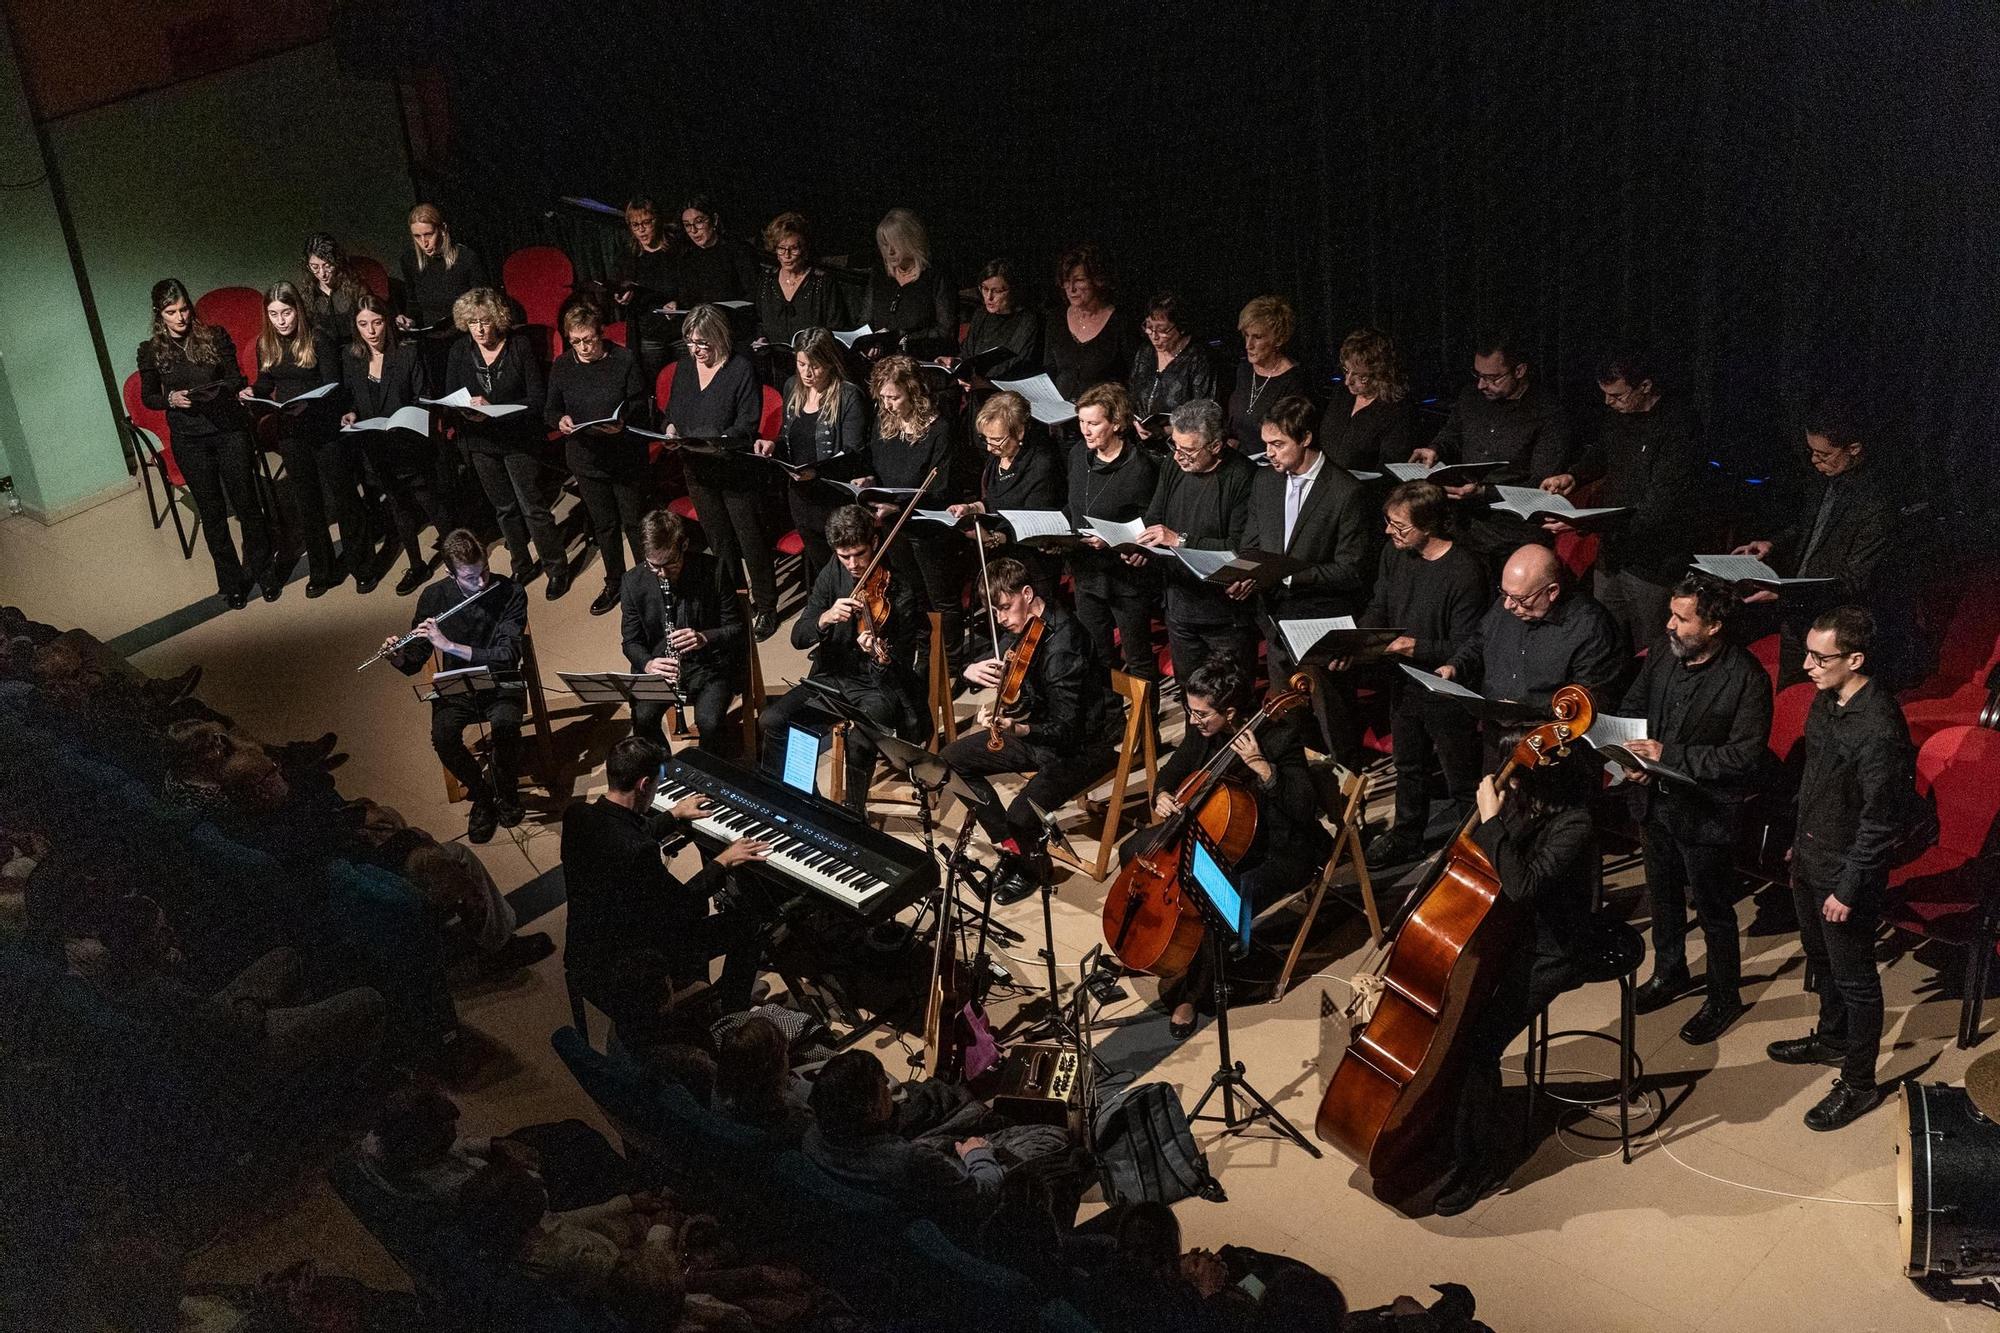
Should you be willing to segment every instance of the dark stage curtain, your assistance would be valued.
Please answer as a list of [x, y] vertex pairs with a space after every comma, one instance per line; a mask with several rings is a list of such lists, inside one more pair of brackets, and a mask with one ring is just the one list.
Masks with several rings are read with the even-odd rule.
[[1990, 233], [2000, 210], [2000, 47], [1994, 7], [1689, 0], [1680, 4], [1142, 4], [963, 6], [682, 3], [527, 6], [495, 0], [439, 0], [402, 9], [412, 58], [443, 71], [450, 94], [449, 150], [422, 168], [465, 234], [492, 254], [543, 240], [605, 254], [607, 227], [556, 207], [557, 195], [657, 193], [670, 209], [696, 188], [712, 194], [739, 238], [785, 207], [808, 212], [826, 252], [872, 261], [872, 226], [888, 206], [912, 206], [928, 221], [939, 263], [963, 286], [995, 254], [1023, 261], [1053, 298], [1053, 254], [1070, 239], [1097, 238], [1114, 254], [1125, 311], [1167, 284], [1184, 292], [1232, 358], [1235, 309], [1262, 290], [1291, 295], [1303, 319], [1295, 353], [1321, 373], [1344, 332], [1370, 322], [1397, 335], [1423, 395], [1450, 397], [1467, 379], [1475, 329], [1500, 322], [1519, 331], [1588, 427], [1598, 411], [1591, 370], [1609, 343], [1629, 334], [1659, 347], [1701, 418], [1718, 476], [1775, 483], [1729, 491], [1745, 501], [1782, 488], [1804, 468], [1796, 421], [1807, 396], [1828, 388], [1857, 394], [1883, 421], [1875, 446], [1914, 482], [1967, 509], [1990, 500], [2000, 414], [2000, 251]]

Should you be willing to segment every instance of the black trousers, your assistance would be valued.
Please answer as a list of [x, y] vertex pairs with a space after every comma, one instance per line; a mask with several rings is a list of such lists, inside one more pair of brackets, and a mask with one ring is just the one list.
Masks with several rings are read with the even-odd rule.
[[646, 502], [644, 469], [635, 469], [613, 477], [589, 475], [572, 467], [600, 554], [607, 586], [616, 589], [627, 568], [625, 552], [629, 546], [634, 567], [644, 561], [640, 529]]
[[[699, 730], [698, 748], [726, 757], [734, 757], [739, 750], [738, 729], [728, 724], [727, 718], [735, 690], [729, 679], [720, 673], [711, 672], [683, 678], [684, 696], [692, 710], [694, 726]], [[671, 751], [671, 745], [664, 732], [663, 721], [671, 705], [644, 701], [632, 704], [631, 713], [634, 734], [649, 739]]]
[[733, 576], [739, 569], [747, 573], [753, 611], [775, 614], [777, 605], [775, 570], [775, 535], [768, 530], [763, 511], [765, 496], [761, 490], [746, 489], [713, 476], [698, 476], [699, 465], [689, 467], [687, 482], [689, 496], [694, 502], [704, 534], [714, 555]]
[[787, 487], [789, 512], [802, 544], [803, 583], [808, 591], [814, 586], [819, 573], [833, 558], [825, 533], [826, 524], [837, 505], [838, 493], [829, 487], [812, 483], [793, 483]]
[[1655, 975], [1685, 970], [1686, 909], [1690, 896], [1705, 940], [1707, 956], [1707, 995], [1725, 1002], [1737, 1001], [1740, 984], [1740, 940], [1734, 904], [1738, 879], [1731, 847], [1684, 842], [1656, 821], [1648, 820], [1643, 828], [1643, 855], [1651, 908]]
[[[940, 538], [906, 530], [889, 550], [890, 567], [895, 577], [908, 581], [919, 593], [923, 612], [938, 611], [944, 641], [949, 651], [956, 651], [963, 631], [963, 596], [965, 580], [965, 541], [954, 532]], [[928, 614], [923, 615], [915, 641], [913, 661], [906, 665], [921, 679], [927, 679], [931, 635]], [[913, 519], [907, 529], [921, 522]]]
[[530, 552], [530, 538], [544, 568], [553, 575], [566, 567], [566, 554], [551, 508], [556, 491], [557, 479], [536, 450], [524, 448], [497, 452], [485, 449], [470, 450], [471, 461], [481, 489], [492, 506], [509, 552], [512, 571], [517, 579], [525, 577], [535, 564]]
[[1077, 618], [1096, 645], [1100, 658], [1107, 663], [1117, 663], [1126, 674], [1156, 683], [1160, 676], [1152, 641], [1152, 611], [1161, 598], [1157, 580], [1142, 579], [1136, 570], [1130, 579], [1115, 574], [1106, 582], [1090, 577], [1076, 580], [1074, 601]]
[[[774, 777], [782, 774], [787, 730], [798, 713], [818, 704], [813, 692], [800, 687], [766, 703], [759, 716], [762, 771]], [[857, 677], [827, 676], [817, 677], [836, 686], [851, 705], [877, 725], [895, 732], [903, 723], [911, 705], [897, 693], [883, 684]], [[879, 751], [874, 739], [859, 727], [849, 727], [845, 742], [845, 805], [856, 812], [863, 811]]]
[[[1251, 904], [1252, 915], [1313, 881], [1322, 871], [1324, 862], [1301, 856], [1274, 852], [1261, 857], [1256, 864], [1240, 872], [1239, 885]], [[1174, 1006], [1191, 1002], [1199, 1013], [1212, 1016], [1214, 1012], [1214, 957], [1205, 943], [1182, 976], [1162, 982], [1159, 996], [1163, 1003]], [[1238, 955], [1247, 953], [1249, 941], [1245, 940], [1237, 950]]]
[[1853, 1087], [1873, 1088], [1884, 1020], [1884, 1000], [1874, 949], [1882, 913], [1874, 901], [1854, 908], [1847, 920], [1837, 923], [1826, 921], [1821, 913], [1827, 892], [1793, 879], [1793, 894], [1804, 952], [1819, 979], [1818, 1033], [1825, 1041], [1844, 1050], [1841, 1078]]
[[764, 922], [761, 915], [725, 891], [718, 904], [718, 910], [694, 922], [690, 931], [667, 942], [666, 952], [678, 985], [685, 978], [707, 979], [709, 961], [721, 956], [724, 965], [713, 989], [718, 1005], [725, 1014], [750, 1008], [764, 934]]
[[1497, 1146], [1504, 1127], [1495, 1122], [1502, 1080], [1500, 1062], [1507, 1048], [1556, 997], [1580, 983], [1567, 964], [1525, 952], [1509, 959], [1486, 1006], [1471, 1018], [1462, 1039], [1465, 1055], [1463, 1081], [1457, 1102], [1454, 1129], [1455, 1170], [1464, 1174], [1487, 1175], [1497, 1166]]
[[1670, 600], [1670, 589], [1665, 585], [1654, 583], [1629, 570], [1608, 570], [1600, 567], [1593, 574], [1593, 593], [1624, 631], [1628, 647], [1635, 652], [1643, 649], [1664, 631]]
[[1442, 766], [1448, 797], [1462, 814], [1472, 808], [1481, 771], [1480, 745], [1475, 722], [1461, 707], [1416, 688], [1403, 689], [1395, 707], [1392, 723], [1392, 752], [1396, 772], [1394, 830], [1421, 839], [1428, 823], [1430, 803], [1427, 788], [1431, 758], [1434, 753]]
[[[372, 566], [375, 550], [375, 529], [360, 491], [361, 453], [352, 441], [335, 436], [327, 439], [298, 436], [280, 439], [279, 451], [284, 461], [290, 501], [296, 512], [313, 582], [331, 583], [342, 560], [348, 571], [359, 576]], [[337, 560], [328, 526], [329, 512], [338, 525], [342, 552]]]
[[[512, 800], [517, 792], [521, 761], [525, 691], [495, 689], [433, 700], [432, 746], [445, 767], [471, 793], [475, 803], [491, 803], [496, 797]], [[490, 728], [492, 768], [490, 779], [464, 742], [464, 729], [482, 722]]]
[[[985, 804], [975, 807], [974, 816], [993, 843], [1011, 837], [1020, 851], [1045, 874], [1048, 862], [1041, 848], [1041, 826], [1032, 806], [1053, 814], [1112, 767], [1117, 752], [1113, 745], [1080, 743], [1043, 766], [1026, 742], [1012, 736], [1005, 739], [999, 752], [989, 750], [987, 733], [974, 730], [941, 749], [939, 756]], [[1003, 812], [988, 776], [1031, 771], [1033, 775]]]
[[426, 522], [435, 528], [439, 544], [455, 525], [447, 499], [449, 488], [441, 473], [438, 453], [431, 444], [392, 438], [388, 432], [374, 433], [362, 443], [367, 480], [387, 495], [399, 543], [413, 568], [426, 568], [430, 558], [420, 537]]
[[[1365, 765], [1355, 690], [1348, 673], [1334, 673], [1313, 665], [1303, 668], [1314, 680], [1312, 708], [1326, 746], [1337, 761], [1357, 773]], [[1273, 691], [1289, 690], [1291, 677], [1302, 669], [1286, 645], [1275, 618], [1259, 618], [1258, 629], [1267, 641], [1266, 662], [1269, 688]]]
[[1234, 661], [1242, 668], [1246, 678], [1253, 678], [1259, 635], [1254, 625], [1248, 621], [1212, 624], [1188, 624], [1169, 615], [1166, 620], [1169, 653], [1175, 676], [1184, 689], [1188, 674], [1211, 657], [1222, 656]]
[[[194, 500], [203, 536], [216, 571], [218, 590], [226, 595], [240, 590], [247, 582], [266, 577], [273, 553], [270, 529], [256, 484], [254, 456], [248, 435], [238, 431], [220, 434], [189, 436], [174, 442], [173, 453]], [[228, 518], [233, 510], [242, 530], [242, 555], [239, 559]]]

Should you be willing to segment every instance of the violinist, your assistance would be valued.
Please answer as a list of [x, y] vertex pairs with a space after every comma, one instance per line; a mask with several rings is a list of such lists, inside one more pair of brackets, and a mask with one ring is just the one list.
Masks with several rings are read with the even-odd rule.
[[[998, 639], [995, 656], [969, 664], [961, 674], [974, 687], [1014, 695], [1009, 706], [983, 705], [972, 730], [941, 750], [940, 756], [982, 800], [974, 812], [984, 832], [1010, 857], [993, 894], [1000, 903], [1019, 902], [1046, 881], [1049, 869], [1034, 805], [1052, 813], [1104, 774], [1112, 766], [1123, 723], [1122, 704], [1110, 685], [1109, 671], [1080, 622], [1061, 604], [1043, 598], [1020, 561], [1002, 557], [988, 566], [989, 599]], [[999, 773], [1033, 773], [1002, 815], [987, 777]]]
[[[918, 592], [909, 579], [893, 573], [886, 562], [879, 563], [870, 582], [870, 607], [857, 592], [857, 578], [867, 571], [877, 551], [876, 519], [866, 507], [850, 505], [836, 509], [827, 522], [826, 537], [834, 558], [819, 575], [791, 630], [792, 646], [815, 654], [809, 678], [830, 684], [872, 722], [898, 733], [914, 732], [924, 724], [917, 686], [909, 671], [921, 614]], [[763, 766], [773, 776], [781, 774], [787, 731], [795, 715], [813, 703], [813, 691], [800, 688], [766, 704], [760, 715]], [[852, 728], [846, 742], [846, 801], [857, 815], [863, 810], [877, 752], [873, 741], [859, 728]]]
[[[646, 514], [638, 526], [643, 563], [623, 573], [620, 589], [622, 648], [633, 672], [657, 675], [677, 683], [682, 697], [692, 703], [699, 747], [731, 758], [735, 754], [737, 730], [725, 724], [731, 699], [746, 678], [746, 629], [732, 582], [719, 560], [705, 550], [691, 550], [682, 518], [664, 507]], [[632, 707], [633, 732], [669, 749], [662, 725], [667, 704], [636, 701]]]
[[[1499, 973], [1494, 991], [1479, 1011], [1469, 1016], [1460, 1042], [1465, 1062], [1453, 1133], [1453, 1167], [1433, 1205], [1437, 1215], [1450, 1216], [1465, 1212], [1504, 1178], [1497, 1159], [1500, 1136], [1515, 1132], [1497, 1117], [1503, 1052], [1539, 1012], [1560, 994], [1581, 984], [1579, 964], [1589, 921], [1591, 896], [1599, 852], [1588, 803], [1598, 787], [1601, 765], [1589, 759], [1593, 752], [1581, 745], [1549, 755], [1533, 767], [1515, 767], [1503, 787], [1489, 774], [1477, 789], [1478, 820], [1469, 836], [1496, 870], [1502, 896], [1524, 913], [1516, 937], [1521, 945], [1495, 955]], [[1517, 731], [1504, 739], [1500, 750], [1510, 754], [1521, 736]]]
[[[1183, 677], [1189, 731], [1160, 771], [1154, 814], [1164, 820], [1180, 810], [1173, 796], [1187, 779], [1227, 749], [1235, 754], [1224, 777], [1238, 781], [1254, 795], [1258, 814], [1256, 834], [1247, 853], [1236, 867], [1236, 877], [1254, 910], [1295, 891], [1316, 876], [1331, 850], [1331, 840], [1319, 819], [1319, 806], [1304, 752], [1304, 733], [1291, 716], [1272, 719], [1254, 731], [1243, 726], [1257, 710], [1252, 700], [1252, 678], [1239, 661], [1219, 654], [1198, 664]], [[1205, 1011], [1213, 1002], [1212, 954], [1204, 948], [1182, 976], [1162, 985], [1161, 1002], [1173, 1005], [1169, 1030], [1178, 1041], [1193, 1033], [1198, 1007]]]

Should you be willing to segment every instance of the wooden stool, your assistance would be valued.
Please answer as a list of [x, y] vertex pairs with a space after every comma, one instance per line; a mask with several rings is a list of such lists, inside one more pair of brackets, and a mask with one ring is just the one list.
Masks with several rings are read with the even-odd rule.
[[[742, 724], [744, 728], [744, 755], [749, 757], [749, 766], [754, 767], [759, 741], [758, 720], [766, 698], [757, 639], [751, 628], [751, 614], [747, 591], [739, 588], [736, 592], [739, 615], [743, 624], [747, 651], [747, 678], [742, 695]], [[678, 724], [675, 714], [671, 709], [662, 720], [663, 731], [671, 742], [685, 734], [699, 739], [699, 727], [691, 725], [684, 731]]]
[[[531, 771], [545, 789], [553, 792], [556, 781], [552, 750], [549, 717], [530, 626], [524, 626], [521, 641], [520, 671], [526, 687], [528, 720], [533, 731], [533, 763]], [[469, 793], [450, 771], [441, 767], [448, 803], [456, 804], [467, 799]], [[440, 657], [433, 653], [433, 673], [440, 669]]]
[[[1114, 669], [1110, 674], [1114, 688], [1126, 701], [1126, 725], [1116, 762], [1108, 778], [1110, 782], [1095, 861], [1088, 864], [1055, 848], [1050, 855], [1101, 880], [1110, 863], [1135, 761], [1143, 761], [1146, 775], [1145, 785], [1146, 819], [1150, 819], [1157, 783], [1158, 769], [1153, 718], [1153, 688], [1151, 683]], [[1077, 795], [1079, 805], [1106, 778], [1099, 778]]]
[[[1332, 853], [1310, 892], [1308, 903], [1271, 997], [1272, 1003], [1284, 998], [1305, 943], [1345, 852], [1355, 867], [1365, 915], [1368, 921], [1372, 945], [1380, 946], [1384, 934], [1363, 847], [1363, 818], [1368, 786], [1365, 775], [1349, 771], [1328, 758], [1309, 761], [1324, 813], [1336, 828]], [[1273, 904], [1259, 917], [1266, 916], [1301, 895], [1295, 892]]]

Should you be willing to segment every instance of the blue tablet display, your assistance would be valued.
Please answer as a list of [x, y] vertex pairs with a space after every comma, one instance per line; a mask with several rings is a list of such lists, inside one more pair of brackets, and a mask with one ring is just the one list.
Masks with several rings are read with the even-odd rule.
[[1201, 839], [1197, 838], [1191, 844], [1191, 873], [1196, 886], [1210, 901], [1237, 941], [1248, 940], [1251, 924], [1251, 905]]

